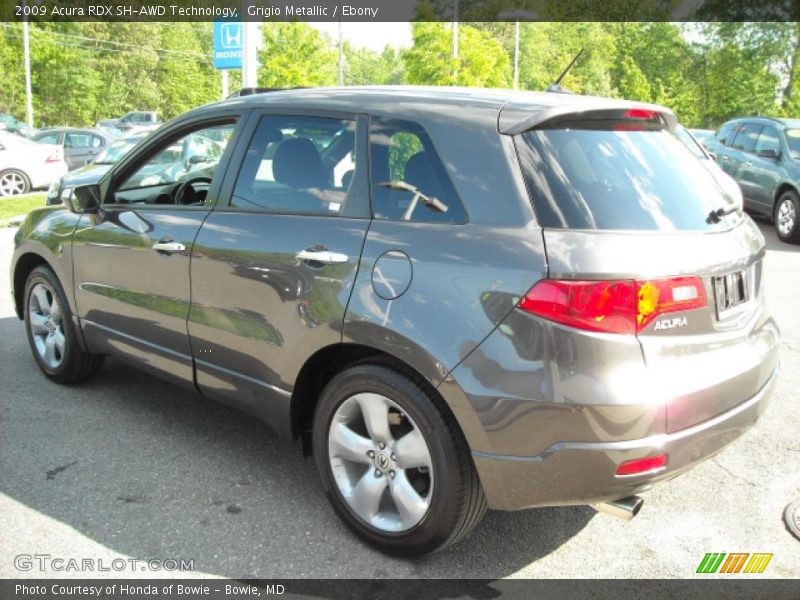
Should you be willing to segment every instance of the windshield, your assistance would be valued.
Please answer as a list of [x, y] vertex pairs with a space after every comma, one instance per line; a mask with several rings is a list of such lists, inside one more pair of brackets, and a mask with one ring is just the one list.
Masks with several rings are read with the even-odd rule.
[[694, 152], [674, 133], [663, 127], [607, 119], [602, 120], [563, 122], [557, 126], [532, 130], [521, 135], [517, 144], [522, 165], [538, 220], [543, 227], [557, 228], [679, 231], [725, 229], [730, 223], [708, 223], [710, 211], [733, 206], [738, 201], [724, 189]]
[[796, 159], [800, 159], [800, 129], [788, 129], [785, 131], [788, 147], [792, 158]]
[[138, 137], [139, 136], [117, 140], [100, 153], [98, 155], [94, 162], [96, 164], [113, 164], [117, 162], [133, 148], [144, 136]]

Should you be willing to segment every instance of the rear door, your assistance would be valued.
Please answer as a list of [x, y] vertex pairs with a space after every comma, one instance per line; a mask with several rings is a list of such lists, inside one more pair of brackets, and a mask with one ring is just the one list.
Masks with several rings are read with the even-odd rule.
[[369, 193], [366, 168], [366, 119], [352, 114], [295, 111], [254, 113], [224, 185], [220, 200], [198, 234], [192, 266], [192, 305], [188, 324], [197, 370], [197, 384], [203, 393], [232, 402], [263, 416], [283, 432], [289, 423], [289, 397], [300, 368], [317, 350], [341, 342], [343, 321], [369, 223]]
[[73, 170], [84, 165], [97, 155], [103, 139], [89, 132], [81, 131], [64, 132], [64, 149], [65, 159], [70, 170]]
[[656, 114], [640, 123], [623, 112], [549, 122], [516, 138], [517, 145], [546, 247], [550, 279], [630, 281], [639, 295], [633, 306], [638, 310], [637, 335], [650, 376], [641, 397], [663, 401], [666, 408], [665, 430], [674, 431], [707, 419], [752, 397], [768, 380], [776, 365], [777, 329], [764, 310], [761, 289], [761, 267], [765, 242], [754, 223], [739, 211], [713, 218], [711, 212], [736, 205], [730, 190], [720, 185]]
[[101, 212], [82, 215], [73, 237], [74, 277], [77, 310], [86, 340], [93, 351], [113, 354], [178, 383], [189, 385], [193, 384], [193, 366], [187, 331], [190, 297], [190, 263], [198, 230], [209, 212], [223, 173], [222, 161], [207, 167], [201, 178], [187, 178], [187, 163], [175, 162], [174, 146], [180, 148], [191, 137], [216, 138], [227, 147], [240, 115], [232, 114], [186, 124], [165, 132], [132, 156], [126, 158], [111, 179]]
[[754, 205], [758, 205], [758, 211], [771, 215], [775, 193], [781, 180], [781, 173], [782, 169], [780, 151], [781, 150], [778, 130], [770, 125], [764, 125], [759, 133], [753, 152], [742, 168], [742, 179], [748, 182], [752, 201]]

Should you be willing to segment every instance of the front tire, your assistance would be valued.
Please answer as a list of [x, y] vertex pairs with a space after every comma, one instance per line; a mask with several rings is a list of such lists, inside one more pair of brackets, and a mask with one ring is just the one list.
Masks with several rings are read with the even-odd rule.
[[379, 551], [398, 556], [417, 556], [439, 550], [463, 538], [477, 525], [486, 510], [486, 501], [465, 440], [453, 418], [418, 378], [378, 364], [360, 364], [343, 371], [331, 380], [322, 393], [314, 415], [313, 443], [316, 465], [325, 491], [336, 512], [357, 535]]
[[775, 206], [774, 218], [776, 233], [781, 241], [789, 243], [800, 243], [800, 197], [794, 190], [788, 190], [781, 195]]
[[102, 367], [104, 356], [85, 353], [79, 345], [70, 310], [63, 289], [54, 273], [47, 267], [39, 266], [31, 272], [26, 283], [24, 299], [25, 313], [25, 324], [29, 343], [34, 357], [39, 367], [46, 376], [55, 382], [66, 384], [82, 382], [93, 376]]

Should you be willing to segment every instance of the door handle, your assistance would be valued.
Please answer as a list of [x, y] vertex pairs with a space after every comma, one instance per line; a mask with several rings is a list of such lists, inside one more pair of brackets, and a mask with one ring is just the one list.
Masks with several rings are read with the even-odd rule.
[[304, 250], [297, 253], [296, 257], [302, 261], [316, 262], [326, 264], [340, 264], [348, 262], [349, 258], [347, 255], [340, 253], [332, 252], [325, 250]]
[[186, 250], [185, 246], [181, 243], [172, 241], [159, 241], [151, 247], [158, 252], [169, 254], [184, 252]]

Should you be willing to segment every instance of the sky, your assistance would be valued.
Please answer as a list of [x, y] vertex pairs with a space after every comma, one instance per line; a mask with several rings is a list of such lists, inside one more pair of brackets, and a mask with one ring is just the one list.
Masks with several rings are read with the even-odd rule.
[[[375, 51], [381, 51], [388, 44], [397, 48], [411, 47], [411, 33], [410, 22], [351, 22], [353, 23], [342, 23], [343, 37], [353, 45], [357, 47], [365, 47]], [[338, 40], [338, 23], [324, 22], [312, 22], [310, 25], [328, 34], [334, 41]]]

